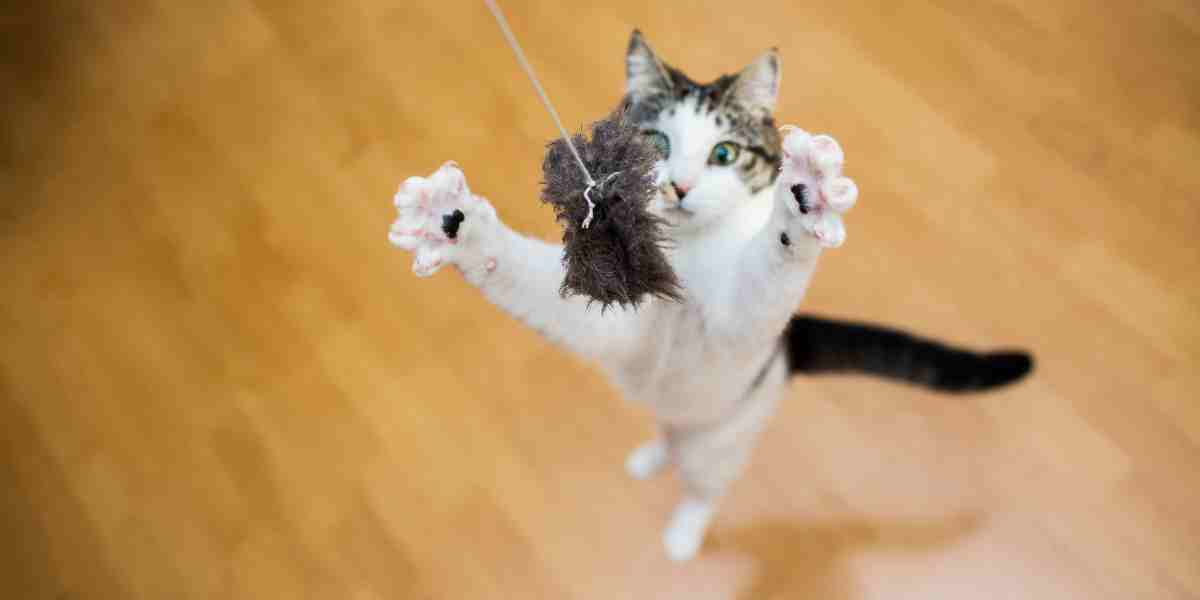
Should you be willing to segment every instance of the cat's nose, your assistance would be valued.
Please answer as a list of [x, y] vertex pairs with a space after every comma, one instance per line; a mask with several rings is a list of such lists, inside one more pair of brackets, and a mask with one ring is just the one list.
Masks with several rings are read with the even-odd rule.
[[672, 182], [672, 185], [676, 193], [678, 200], [682, 202], [686, 195], [690, 190], [690, 186], [682, 185]]

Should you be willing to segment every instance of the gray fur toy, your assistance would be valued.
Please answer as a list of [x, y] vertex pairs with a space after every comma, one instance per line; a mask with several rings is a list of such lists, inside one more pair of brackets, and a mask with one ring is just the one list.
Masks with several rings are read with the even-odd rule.
[[661, 230], [662, 220], [649, 213], [647, 208], [656, 188], [654, 166], [658, 158], [655, 150], [618, 111], [591, 125], [591, 139], [577, 133], [572, 140], [584, 164], [597, 183], [588, 194], [594, 205], [591, 222], [584, 228], [589, 212], [588, 200], [584, 195], [590, 184], [561, 138], [549, 143], [543, 164], [544, 182], [541, 200], [554, 208], [557, 221], [563, 225], [564, 261], [566, 273], [559, 292], [564, 296], [582, 294], [601, 304], [604, 310], [614, 303], [622, 307], [639, 305], [648, 295], [679, 301], [682, 292], [675, 274], [663, 252], [666, 239]]

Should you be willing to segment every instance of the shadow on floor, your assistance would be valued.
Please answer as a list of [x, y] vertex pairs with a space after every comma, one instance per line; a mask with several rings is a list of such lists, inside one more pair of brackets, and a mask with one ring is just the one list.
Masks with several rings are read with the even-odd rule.
[[986, 521], [977, 514], [966, 514], [938, 520], [882, 521], [857, 520], [805, 523], [776, 520], [761, 521], [743, 528], [713, 531], [706, 552], [744, 555], [754, 562], [754, 575], [735, 597], [739, 600], [764, 600], [774, 598], [819, 598], [823, 600], [853, 600], [859, 597], [854, 579], [845, 573], [845, 559], [866, 550], [917, 554], [930, 553], [967, 539]]

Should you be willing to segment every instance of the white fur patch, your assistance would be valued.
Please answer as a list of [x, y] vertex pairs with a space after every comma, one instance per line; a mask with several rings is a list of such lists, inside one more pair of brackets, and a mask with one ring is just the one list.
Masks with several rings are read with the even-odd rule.
[[723, 128], [716, 124], [716, 113], [697, 109], [698, 98], [690, 97], [659, 114], [653, 128], [666, 135], [670, 142], [671, 153], [665, 162], [668, 180], [675, 185], [688, 190], [686, 196], [678, 206], [683, 211], [665, 215], [682, 232], [706, 228], [729, 214], [732, 208], [744, 203], [749, 198], [749, 191], [734, 166], [709, 165], [708, 160], [715, 145], [725, 140]]

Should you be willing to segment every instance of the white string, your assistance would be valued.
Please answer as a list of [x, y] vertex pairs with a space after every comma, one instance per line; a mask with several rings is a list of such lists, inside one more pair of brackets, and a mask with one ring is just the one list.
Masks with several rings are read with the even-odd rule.
[[[494, 0], [483, 0], [496, 19], [501, 30], [507, 42], [514, 52], [518, 61], [524, 70], [551, 116], [587, 180], [590, 188], [597, 184], [590, 174], [562, 124], [558, 115], [541, 85], [502, 13]], [[589, 221], [592, 206], [589, 198]]]
[[597, 184], [594, 182], [588, 185], [584, 193], [585, 199], [588, 204], [588, 214], [582, 223], [581, 228], [586, 229], [588, 228], [593, 218], [594, 204], [590, 197], [590, 193], [594, 187], [598, 186], [602, 187], [608, 184], [608, 182], [621, 173], [621, 171], [617, 171], [607, 176], [601, 183]]
[[[590, 198], [590, 192], [597, 184], [588, 171], [581, 157], [563, 126], [557, 113], [540, 83], [502, 13], [494, 0], [483, 0], [494, 16], [506, 40], [535, 89], [558, 129], [562, 138], [568, 147], [586, 179], [588, 183], [584, 196], [588, 206], [588, 213], [582, 224], [582, 229], [587, 229], [592, 221], [595, 205]], [[613, 177], [615, 173], [605, 178], [605, 183]]]

